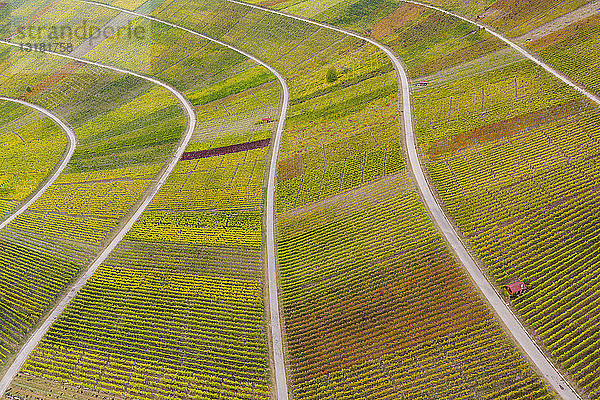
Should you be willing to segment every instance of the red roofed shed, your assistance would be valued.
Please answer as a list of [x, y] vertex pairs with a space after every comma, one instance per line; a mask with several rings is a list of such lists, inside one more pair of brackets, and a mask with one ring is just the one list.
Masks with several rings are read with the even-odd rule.
[[265, 124], [267, 123], [274, 122], [273, 118], [269, 117], [264, 117], [259, 120], [260, 121], [255, 122], [255, 125]]
[[523, 282], [519, 281], [519, 282], [512, 283], [505, 286], [506, 289], [508, 293], [511, 297], [515, 297], [526, 292], [528, 288], [527, 289], [527, 285]]

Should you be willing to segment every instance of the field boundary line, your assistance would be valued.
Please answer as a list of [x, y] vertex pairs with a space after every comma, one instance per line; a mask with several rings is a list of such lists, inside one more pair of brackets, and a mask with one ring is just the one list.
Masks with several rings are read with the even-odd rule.
[[30, 198], [16, 210], [6, 219], [0, 223], [0, 229], [3, 229], [21, 214], [25, 212], [32, 204], [42, 196], [45, 192], [56, 180], [66, 167], [73, 155], [78, 142], [73, 129], [70, 125], [48, 109], [21, 99], [11, 98], [13, 97], [0, 96], [0, 100], [14, 102], [36, 110], [42, 113], [54, 121], [66, 135], [68, 142], [67, 148], [64, 152], [59, 163], [54, 169], [53, 173], [45, 179], [41, 187], [37, 188], [33, 195], [29, 195]]
[[[129, 218], [120, 228], [95, 260], [66, 292], [54, 308], [32, 333], [18, 351], [13, 360], [0, 380], [0, 398], [3, 396], [14, 378], [25, 363], [29, 356], [48, 331], [52, 325], [61, 315], [72, 300], [83, 287], [99, 267], [108, 257], [129, 231], [164, 184], [176, 165], [188, 144], [194, 131], [197, 120], [193, 106], [183, 94], [168, 84], [154, 78], [131, 71], [81, 58], [55, 52], [47, 51], [45, 53], [90, 65], [134, 76], [143, 79], [166, 89], [174, 95], [183, 107], [186, 114], [186, 128], [175, 151], [166, 167], [161, 172], [153, 186], [147, 190], [137, 208]], [[1, 44], [22, 48], [27, 46], [0, 39]]]
[[[387, 55], [394, 65], [401, 89], [402, 107], [400, 111], [405, 132], [404, 138], [408, 157], [408, 165], [423, 202], [438, 230], [452, 250], [484, 297], [511, 334], [515, 342], [529, 358], [545, 379], [564, 400], [581, 400], [581, 397], [546, 356], [507, 304], [496, 290], [468, 250], [460, 236], [435, 196], [427, 178], [420, 160], [412, 115], [410, 83], [405, 67], [399, 57], [388, 47], [370, 38], [351, 31], [324, 23], [236, 0], [224, 0], [229, 2], [246, 6], [327, 28], [365, 41], [377, 47]], [[591, 93], [580, 87], [563, 75], [501, 35], [497, 33], [495, 35], [525, 56], [539, 65], [568, 85], [575, 88], [591, 100], [600, 104], [600, 99]], [[403, 1], [429, 7], [425, 4], [407, 0]], [[469, 22], [473, 22], [467, 19], [448, 13]], [[482, 25], [480, 26], [494, 34], [490, 29]], [[447, 11], [435, 8], [443, 12]]]
[[281, 317], [281, 305], [279, 299], [279, 280], [277, 264], [275, 234], [275, 200], [277, 161], [281, 146], [281, 141], [289, 106], [289, 90], [283, 75], [271, 66], [257, 57], [230, 44], [176, 24], [144, 14], [114, 6], [87, 0], [73, 0], [80, 2], [107, 8], [143, 18], [175, 28], [228, 48], [254, 61], [269, 70], [278, 80], [282, 91], [281, 102], [281, 108], [277, 128], [272, 143], [271, 157], [269, 161], [269, 165], [266, 198], [266, 240], [267, 262], [267, 273], [269, 300], [269, 319], [268, 323], [271, 341], [270, 346], [273, 358], [273, 378], [278, 400], [287, 400], [289, 396], [288, 380], [285, 361], [284, 344]]

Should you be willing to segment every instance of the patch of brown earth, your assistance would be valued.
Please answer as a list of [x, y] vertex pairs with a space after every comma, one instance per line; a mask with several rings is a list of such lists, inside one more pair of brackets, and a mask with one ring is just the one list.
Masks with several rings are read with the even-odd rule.
[[416, 19], [425, 11], [424, 7], [411, 4], [405, 4], [389, 15], [382, 19], [373, 26], [371, 36], [376, 39], [380, 39], [393, 33], [397, 29], [410, 22]]
[[553, 120], [576, 113], [586, 107], [585, 103], [576, 100], [546, 109], [518, 116], [458, 134], [450, 138], [434, 142], [428, 150], [428, 156], [435, 157], [448, 153], [452, 153], [469, 147], [513, 135], [526, 127], [540, 125], [549, 121]]
[[304, 170], [303, 165], [304, 164], [302, 156], [299, 154], [295, 154], [290, 157], [284, 159], [278, 163], [277, 176], [277, 180], [280, 182], [292, 179], [303, 174]]
[[289, 1], [290, 0], [266, 0], [268, 1], [264, 1], [257, 4], [264, 7], [268, 7], [272, 6]]

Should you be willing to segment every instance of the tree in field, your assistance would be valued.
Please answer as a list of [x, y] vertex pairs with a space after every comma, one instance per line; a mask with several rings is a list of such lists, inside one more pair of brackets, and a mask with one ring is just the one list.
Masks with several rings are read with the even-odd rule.
[[338, 78], [338, 75], [337, 70], [333, 67], [327, 71], [326, 77], [327, 81], [327, 82], [331, 83], [335, 82]]

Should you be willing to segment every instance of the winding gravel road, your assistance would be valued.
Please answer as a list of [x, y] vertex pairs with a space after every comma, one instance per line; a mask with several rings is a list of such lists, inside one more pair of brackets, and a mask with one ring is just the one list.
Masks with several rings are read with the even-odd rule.
[[[159, 80], [130, 71], [72, 56], [48, 51], [46, 53], [91, 65], [138, 77], [167, 89], [177, 98], [186, 113], [187, 123], [185, 132], [168, 164], [162, 171], [156, 182], [145, 193], [142, 201], [129, 218], [122, 226], [96, 259], [67, 291], [47, 317], [29, 337], [9, 365], [0, 382], [0, 398], [4, 395], [10, 384], [29, 356], [48, 331], [51, 326], [63, 312], [71, 301], [125, 236], [161, 188], [173, 170], [188, 144], [195, 128], [197, 119], [192, 105], [184, 95], [171, 86]], [[20, 48], [20, 45], [6, 41], [0, 39], [0, 43]]]
[[30, 207], [56, 180], [66, 167], [74, 152], [77, 144], [77, 139], [71, 126], [62, 120], [55, 114], [44, 108], [35, 104], [19, 99], [4, 96], [0, 96], [0, 100], [14, 102], [34, 109], [44, 114], [54, 121], [63, 131], [67, 137], [68, 142], [68, 146], [59, 163], [50, 176], [45, 181], [34, 193], [31, 197], [16, 210], [5, 220], [0, 225], [0, 229], [2, 229], [12, 222], [16, 218]]
[[[527, 355], [546, 380], [564, 400], [580, 400], [581, 398], [568, 382], [548, 359], [484, 274], [468, 251], [456, 229], [450, 222], [442, 207], [434, 195], [426, 177], [418, 155], [418, 145], [414, 129], [410, 92], [410, 82], [402, 62], [391, 49], [372, 39], [344, 29], [274, 10], [234, 0], [225, 0], [232, 3], [238, 4], [302, 21], [362, 39], [376, 46], [388, 56], [393, 63], [400, 81], [402, 93], [402, 105], [401, 112], [405, 134], [405, 141], [408, 159], [408, 164], [423, 201], [438, 229], [498, 316], [510, 332], [515, 341]], [[526, 50], [512, 42], [503, 35], [484, 25], [443, 9], [415, 1], [405, 1], [440, 11], [476, 25], [503, 41], [527, 58], [540, 66], [566, 84], [574, 88], [599, 105], [600, 99], [592, 93], [583, 88]]]
[[237, 52], [260, 64], [274, 74], [278, 80], [282, 91], [281, 109], [277, 128], [272, 143], [271, 157], [269, 161], [268, 182], [266, 196], [266, 240], [267, 262], [267, 273], [269, 301], [269, 324], [274, 374], [274, 383], [278, 400], [288, 400], [288, 391], [286, 367], [283, 348], [283, 335], [281, 325], [281, 316], [279, 298], [279, 288], [275, 249], [275, 214], [274, 210], [276, 183], [277, 158], [281, 147], [281, 140], [289, 105], [289, 91], [285, 79], [279, 72], [263, 61], [252, 55], [225, 42], [210, 37], [189, 29], [164, 20], [133, 11], [88, 0], [74, 0], [80, 2], [112, 9], [143, 18], [181, 30], [218, 44]]

